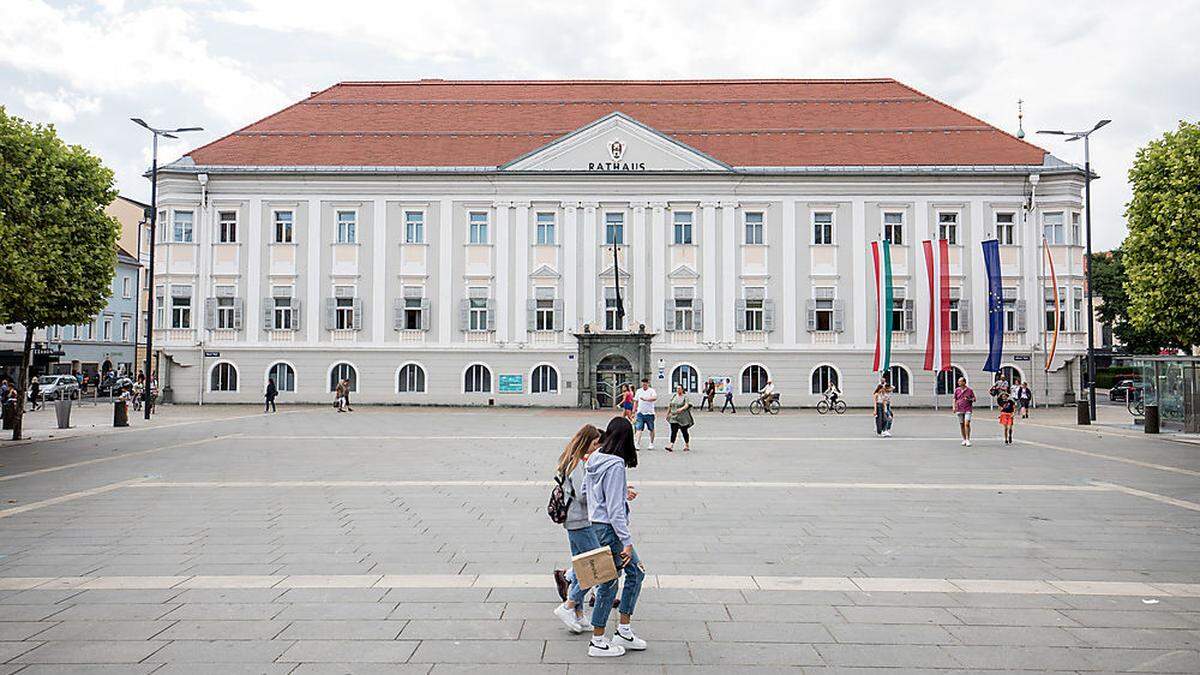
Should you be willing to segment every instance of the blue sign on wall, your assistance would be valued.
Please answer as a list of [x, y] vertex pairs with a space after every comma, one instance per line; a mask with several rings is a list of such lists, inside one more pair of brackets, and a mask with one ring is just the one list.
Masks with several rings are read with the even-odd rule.
[[498, 378], [498, 393], [523, 393], [524, 389], [524, 376], [521, 374], [500, 374]]

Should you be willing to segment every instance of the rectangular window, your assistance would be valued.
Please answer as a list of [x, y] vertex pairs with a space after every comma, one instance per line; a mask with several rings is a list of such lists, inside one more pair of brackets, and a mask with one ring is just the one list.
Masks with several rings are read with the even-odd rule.
[[192, 211], [173, 211], [173, 236], [172, 241], [176, 243], [189, 243], [193, 242], [193, 221], [194, 215]]
[[130, 341], [131, 319], [122, 319], [121, 324], [121, 341], [126, 342]]
[[423, 299], [420, 297], [406, 297], [404, 300], [404, 330], [421, 330], [422, 326], [422, 309]]
[[903, 227], [903, 212], [887, 212], [883, 214], [883, 237], [885, 241], [898, 246], [904, 244]]
[[[156, 314], [155, 319], [156, 324], [160, 327], [165, 327], [165, 317], [167, 312], [165, 286], [159, 285], [155, 287], [155, 310]], [[77, 329], [76, 336], [80, 335]], [[147, 316], [147, 326], [148, 328], [148, 314]]]
[[762, 331], [764, 328], [764, 289], [760, 288], [746, 288], [746, 294], [744, 314], [745, 328], [746, 331]]
[[[1054, 292], [1052, 287], [1046, 287], [1043, 295], [1044, 303], [1044, 313], [1045, 317], [1044, 324], [1048, 330], [1053, 330], [1055, 323], [1055, 307]], [[1067, 319], [1068, 311], [1066, 293], [1066, 287], [1059, 287], [1059, 294], [1058, 331], [1067, 331]]]
[[352, 330], [354, 327], [354, 298], [350, 297], [337, 297], [335, 300], [335, 328], [338, 330]]
[[958, 213], [939, 212], [938, 217], [938, 238], [946, 241], [951, 245], [956, 245], [959, 243], [958, 236]]
[[556, 329], [554, 318], [555, 314], [554, 309], [555, 302], [553, 298], [537, 298], [535, 308], [535, 328], [539, 331], [552, 331]]
[[816, 287], [814, 291], [814, 329], [818, 332], [832, 332], [835, 327], [834, 317], [835, 309], [835, 289], [831, 287]]
[[110, 341], [112, 338], [112, 320], [106, 317], [102, 322], [101, 339], [104, 341]]
[[813, 214], [813, 245], [833, 245], [833, 214], [830, 212], [817, 212]]
[[192, 307], [191, 288], [186, 286], [171, 286], [171, 327], [177, 329], [187, 329], [191, 328], [191, 311]]
[[286, 297], [276, 295], [273, 299], [273, 324], [272, 326], [274, 330], [293, 330], [294, 322], [294, 311], [290, 295]]
[[624, 245], [624, 213], [620, 212], [610, 212], [605, 214], [605, 245]]
[[537, 245], [556, 245], [556, 214], [552, 212], [539, 212], [536, 216], [536, 241]]
[[962, 319], [961, 304], [961, 288], [949, 288], [949, 330], [952, 332], [958, 332], [964, 330]]
[[337, 227], [337, 243], [342, 244], [352, 244], [357, 242], [356, 235], [356, 228], [357, 214], [353, 211], [337, 211], [336, 215]]
[[692, 212], [682, 211], [673, 213], [673, 243], [676, 245], [689, 245], [693, 244], [693, 216]]
[[681, 288], [675, 290], [674, 307], [674, 319], [676, 331], [695, 331], [694, 291], [690, 288]]
[[274, 214], [274, 243], [281, 244], [288, 244], [293, 243], [294, 215], [292, 211], [276, 211]]
[[486, 244], [489, 242], [488, 235], [488, 214], [485, 212], [471, 212], [469, 215], [469, 243], [474, 244]]
[[218, 297], [216, 300], [216, 329], [235, 329], [235, 324], [234, 320], [235, 304], [236, 301], [234, 297]]
[[893, 290], [892, 315], [892, 331], [897, 332], [904, 331], [906, 324], [906, 301], [907, 289], [904, 287], [895, 287]]
[[237, 215], [236, 211], [220, 211], [218, 214], [218, 243], [237, 243]]
[[604, 317], [606, 330], [624, 330], [624, 317], [618, 311], [618, 306], [616, 290], [614, 287], [605, 287], [604, 291], [605, 307]]
[[94, 339], [94, 324], [90, 322], [87, 324], [85, 324], [85, 338], [89, 340]]
[[484, 331], [488, 330], [488, 318], [489, 302], [486, 296], [487, 288], [471, 288], [468, 308], [468, 329], [471, 331]]
[[425, 242], [424, 235], [424, 213], [419, 211], [405, 211], [405, 244], [422, 244]]
[[122, 298], [132, 298], [132, 278], [125, 275], [122, 279]]
[[995, 235], [1000, 245], [1016, 245], [1015, 232], [1015, 214], [1010, 212], [995, 213]]
[[1083, 316], [1084, 291], [1082, 287], [1077, 286], [1072, 289], [1072, 317], [1071, 322], [1075, 331], [1085, 332], [1087, 328], [1084, 321]]
[[764, 214], [761, 212], [748, 212], [744, 214], [744, 226], [745, 234], [744, 243], [748, 245], [760, 245], [764, 243]]
[[1064, 216], [1063, 212], [1046, 212], [1043, 217], [1043, 235], [1047, 243], [1058, 245], [1065, 244], [1064, 221]]
[[1004, 329], [1005, 332], [1018, 332], [1018, 322], [1017, 301], [1018, 289], [1015, 287], [1003, 287], [1002, 291], [1003, 295]]
[[1072, 212], [1071, 217], [1071, 243], [1078, 245], [1084, 245], [1084, 241], [1081, 220], [1081, 214], [1078, 212]]

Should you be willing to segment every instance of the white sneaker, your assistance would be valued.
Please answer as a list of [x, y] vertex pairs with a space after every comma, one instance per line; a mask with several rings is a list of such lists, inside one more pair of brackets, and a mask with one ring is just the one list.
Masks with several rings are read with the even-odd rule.
[[967, 440], [963, 442], [965, 446], [969, 447], [972, 445], [970, 440]]
[[571, 633], [575, 634], [579, 634], [583, 632], [584, 628], [578, 620], [574, 609], [568, 608], [564, 602], [554, 609], [554, 613], [566, 626]]
[[589, 644], [588, 656], [593, 657], [618, 657], [624, 655], [625, 648], [617, 644], [611, 644], [608, 640], [603, 637], [595, 637], [594, 635]]
[[891, 437], [892, 435], [890, 431], [885, 431], [881, 433], [883, 437]]
[[627, 635], [623, 635], [619, 630], [613, 635], [613, 644], [621, 646], [625, 649], [637, 651], [645, 650], [648, 647], [646, 641], [637, 636], [630, 630]]
[[652, 442], [648, 444], [647, 450], [654, 450], [654, 446]]
[[969, 443], [965, 440], [962, 440], [960, 443], [961, 446], [967, 446], [968, 444]]

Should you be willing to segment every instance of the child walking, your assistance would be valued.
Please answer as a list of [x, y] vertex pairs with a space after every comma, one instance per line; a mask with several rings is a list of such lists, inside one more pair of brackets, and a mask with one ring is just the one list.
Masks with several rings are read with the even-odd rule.
[[1005, 393], [1001, 393], [999, 399], [999, 421], [1002, 427], [1005, 445], [1011, 445], [1013, 433], [1014, 419], [1016, 408], [1015, 402], [1009, 394]]

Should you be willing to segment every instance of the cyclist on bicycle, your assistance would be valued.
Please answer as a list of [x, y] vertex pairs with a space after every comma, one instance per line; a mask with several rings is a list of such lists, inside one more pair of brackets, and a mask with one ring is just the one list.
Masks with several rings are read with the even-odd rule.
[[775, 388], [772, 380], [768, 379], [767, 383], [759, 393], [760, 397], [759, 399], [765, 410], [776, 399]]
[[837, 403], [841, 395], [841, 393], [836, 384], [831, 382], [824, 392], [824, 397], [829, 401], [831, 406]]

